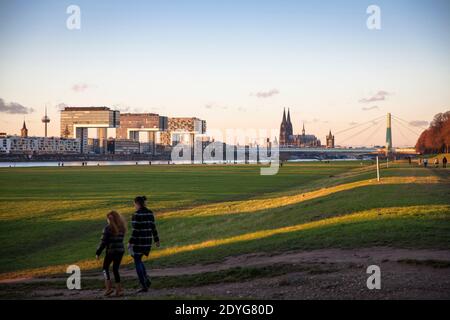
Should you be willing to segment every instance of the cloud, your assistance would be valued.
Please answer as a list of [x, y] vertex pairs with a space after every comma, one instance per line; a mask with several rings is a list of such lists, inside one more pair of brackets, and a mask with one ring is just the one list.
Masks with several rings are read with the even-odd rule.
[[80, 93], [85, 91], [89, 89], [94, 87], [94, 86], [86, 84], [87, 83], [80, 83], [72, 86], [72, 90], [77, 93]]
[[67, 107], [68, 107], [70, 106], [65, 103], [60, 103], [54, 106], [58, 111], [62, 111], [63, 110]]
[[35, 109], [26, 107], [18, 103], [14, 102], [5, 103], [5, 101], [4, 100], [0, 98], [0, 112], [4, 113], [15, 114], [28, 114], [34, 112], [34, 110]]
[[359, 100], [360, 103], [370, 103], [378, 101], [385, 101], [388, 96], [391, 95], [390, 93], [386, 91], [380, 90], [374, 95], [368, 98], [364, 98]]
[[126, 106], [121, 104], [116, 104], [112, 106], [114, 107], [113, 108], [118, 111], [125, 113], [127, 113], [132, 112], [132, 108], [130, 106]]
[[241, 106], [237, 107], [231, 107], [224, 105], [219, 105], [215, 103], [207, 103], [204, 107], [205, 109], [212, 110], [231, 110], [231, 111], [235, 110], [238, 112], [246, 112], [247, 110], [247, 109]]
[[411, 121], [408, 123], [412, 126], [417, 127], [425, 127], [429, 125], [429, 122], [427, 121], [420, 120], [414, 120], [416, 121]]
[[134, 107], [134, 108], [126, 104], [122, 103], [116, 103], [118, 104], [113, 104], [112, 107], [113, 109], [121, 112], [122, 113], [157, 113], [159, 114], [162, 109], [163, 108], [156, 107], [144, 108]]
[[279, 90], [275, 89], [273, 89], [268, 91], [262, 92], [258, 92], [254, 94], [250, 94], [256, 96], [258, 98], [268, 98], [276, 95], [280, 93]]
[[372, 106], [370, 107], [363, 107], [362, 110], [365, 111], [377, 110], [381, 109], [377, 106]]
[[205, 105], [205, 108], [208, 109], [212, 110], [213, 109], [219, 109], [226, 110], [229, 108], [226, 106], [221, 106], [217, 105], [214, 103], [209, 103]]

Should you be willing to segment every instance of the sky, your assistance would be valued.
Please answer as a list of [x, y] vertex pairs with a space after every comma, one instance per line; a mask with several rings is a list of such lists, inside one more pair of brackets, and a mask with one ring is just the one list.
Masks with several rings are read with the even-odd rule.
[[[0, 132], [17, 135], [25, 118], [31, 135], [43, 135], [44, 128], [40, 120], [47, 104], [50, 120], [49, 135], [59, 135], [59, 109], [61, 105], [78, 106], [106, 106], [128, 112], [152, 112], [168, 116], [195, 116], [207, 121], [208, 129], [279, 129], [283, 108], [290, 108], [295, 133], [299, 133], [304, 122], [307, 133], [317, 135], [323, 142], [329, 130], [337, 132], [382, 116], [388, 112], [417, 126], [408, 128], [393, 125], [394, 146], [414, 145], [417, 135], [436, 114], [450, 109], [450, 0], [376, 0], [274, 1], [258, 0], [160, 1], [0, 0]], [[350, 131], [336, 135], [336, 143], [350, 145], [384, 145], [385, 128], [381, 124], [380, 129], [371, 128], [356, 136]], [[81, 29], [69, 30], [65, 24], [69, 16], [65, 11], [69, 5], [78, 5], [81, 11]], [[370, 30], [365, 23], [369, 16], [366, 11], [369, 5], [377, 5], [381, 10], [381, 30]]]

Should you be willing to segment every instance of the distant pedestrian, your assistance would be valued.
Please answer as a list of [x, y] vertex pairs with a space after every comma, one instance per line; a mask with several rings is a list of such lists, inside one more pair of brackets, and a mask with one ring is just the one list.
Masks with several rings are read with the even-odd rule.
[[132, 234], [129, 241], [129, 250], [134, 260], [136, 271], [140, 282], [141, 288], [138, 292], [147, 292], [151, 284], [151, 282], [146, 270], [144, 263], [142, 261], [143, 255], [148, 256], [150, 252], [153, 240], [158, 248], [160, 245], [158, 233], [156, 228], [154, 216], [153, 212], [146, 207], [146, 196], [139, 196], [134, 199], [134, 203], [136, 211], [132, 217]]
[[428, 159], [424, 159], [423, 164], [426, 169], [428, 166]]
[[409, 165], [413, 164], [412, 163], [412, 159], [409, 155], [408, 160]]
[[104, 295], [109, 296], [114, 292], [109, 270], [111, 263], [113, 264], [113, 270], [116, 292], [116, 296], [123, 296], [123, 290], [121, 285], [119, 269], [125, 249], [124, 248], [124, 238], [126, 231], [126, 223], [123, 217], [115, 211], [112, 211], [107, 214], [107, 226], [104, 228], [100, 244], [96, 252], [96, 259], [98, 260], [103, 250], [106, 248], [106, 253], [104, 258], [102, 270], [105, 280], [105, 287], [106, 287]]
[[446, 168], [447, 164], [448, 161], [446, 157], [444, 156], [442, 160], [443, 166], [443, 168]]
[[436, 157], [434, 161], [434, 165], [436, 169], [437, 168], [439, 167], [439, 159]]

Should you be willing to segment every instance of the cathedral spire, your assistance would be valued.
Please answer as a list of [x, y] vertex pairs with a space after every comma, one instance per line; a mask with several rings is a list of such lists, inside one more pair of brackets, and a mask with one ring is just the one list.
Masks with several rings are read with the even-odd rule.
[[306, 133], [305, 128], [305, 124], [303, 123], [302, 135], [305, 135], [305, 131]]
[[288, 108], [287, 123], [286, 130], [287, 128], [287, 138], [289, 142], [292, 139], [293, 135], [293, 126], [291, 121], [290, 112], [290, 108]]
[[283, 113], [283, 117], [282, 122], [280, 126], [279, 141], [280, 145], [286, 145], [287, 143], [287, 137], [288, 137], [287, 133], [287, 129], [288, 125], [286, 119], [286, 114], [285, 109], [284, 107]]

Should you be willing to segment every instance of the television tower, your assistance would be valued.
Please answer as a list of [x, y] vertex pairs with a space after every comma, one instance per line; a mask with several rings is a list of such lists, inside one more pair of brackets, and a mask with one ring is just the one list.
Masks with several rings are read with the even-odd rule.
[[47, 115], [47, 105], [45, 108], [45, 115], [42, 119], [41, 121], [44, 123], [45, 127], [45, 137], [47, 137], [47, 126], [50, 121], [50, 119]]

